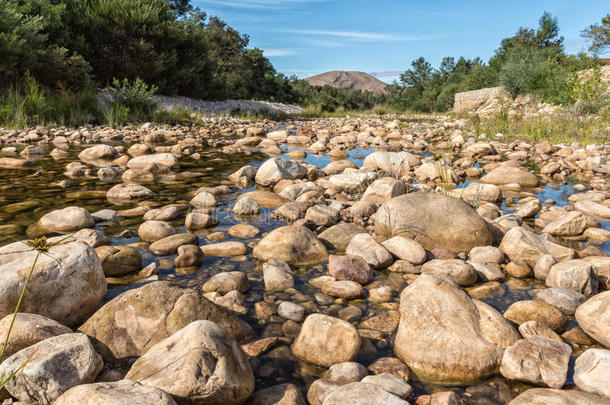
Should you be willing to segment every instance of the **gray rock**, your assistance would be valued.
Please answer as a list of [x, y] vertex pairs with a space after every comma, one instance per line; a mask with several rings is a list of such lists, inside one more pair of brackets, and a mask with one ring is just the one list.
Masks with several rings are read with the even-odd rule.
[[[5, 389], [14, 397], [24, 401], [35, 401], [36, 403], [48, 405], [53, 403], [63, 393], [74, 386], [93, 382], [103, 367], [103, 362], [100, 356], [94, 349], [88, 337], [81, 333], [68, 333], [46, 339], [20, 351], [5, 360], [0, 366], [0, 373], [7, 376], [17, 372], [17, 374], [5, 384]], [[24, 367], [18, 372], [16, 371], [25, 363]]]
[[263, 264], [263, 273], [265, 288], [266, 291], [281, 291], [294, 286], [294, 281], [289, 266], [286, 262], [279, 260], [273, 259]]
[[559, 288], [548, 288], [541, 291], [536, 295], [536, 299], [544, 302], [557, 308], [566, 315], [574, 315], [575, 312], [579, 305], [585, 302], [586, 298], [584, 295], [578, 292], [571, 290]]
[[610, 291], [605, 291], [590, 298], [578, 307], [575, 313], [575, 317], [578, 322], [580, 327], [590, 336], [599, 342], [607, 348], [610, 348]]
[[346, 404], [357, 405], [408, 405], [409, 403], [390, 393], [384, 390], [380, 385], [363, 382], [353, 382], [340, 387], [328, 395], [324, 400], [323, 405], [342, 405]]
[[523, 339], [518, 341], [513, 345], [506, 349], [503, 356], [500, 371], [505, 378], [553, 388], [561, 388], [565, 383], [567, 375], [569, 359], [572, 351], [569, 345], [538, 336]]
[[548, 287], [555, 288], [561, 288], [575, 291], [583, 294], [588, 297], [597, 293], [598, 289], [598, 281], [596, 272], [591, 264], [582, 260], [569, 260], [553, 265], [551, 268], [545, 282]]
[[477, 274], [471, 265], [459, 259], [449, 259], [447, 260], [435, 259], [425, 263], [422, 267], [422, 273], [428, 273], [441, 274], [448, 277], [457, 284], [461, 286], [472, 286], [477, 280]]
[[[37, 314], [22, 313], [18, 313], [12, 326], [11, 333], [4, 352], [4, 359], [23, 349], [33, 345], [45, 339], [67, 333], [72, 333], [71, 329], [53, 320]], [[0, 320], [0, 341], [4, 344], [8, 330], [13, 320], [13, 314], [9, 314]]]
[[191, 323], [153, 346], [133, 364], [125, 378], [161, 389], [184, 403], [226, 403], [241, 404], [254, 392], [254, 376], [247, 356], [233, 338], [224, 328], [210, 321], [200, 320]]
[[[40, 255], [28, 286], [20, 311], [46, 316], [68, 326], [76, 325], [82, 322], [101, 306], [107, 290], [107, 284], [101, 263], [94, 249], [85, 242], [60, 237], [50, 239], [49, 243], [58, 243], [50, 248], [47, 255]], [[0, 318], [13, 313], [27, 276], [38, 253], [24, 242], [16, 242], [0, 248]]]
[[83, 208], [73, 206], [53, 211], [43, 216], [39, 221], [40, 226], [45, 229], [54, 232], [67, 232], [76, 231], [85, 228], [90, 228], [94, 226], [95, 222], [93, 218], [87, 210]]
[[508, 405], [554, 404], [561, 405], [608, 405], [608, 400], [593, 394], [572, 390], [565, 390], [541, 388], [527, 390], [512, 400]]
[[[394, 198], [381, 206], [375, 215], [375, 233], [383, 237], [402, 236], [415, 240], [427, 250], [442, 248], [456, 252], [469, 252], [473, 247], [491, 245], [492, 235], [485, 220], [476, 213], [469, 204], [459, 199], [434, 193], [425, 193], [417, 192]], [[450, 211], [451, 215], [444, 215]]]

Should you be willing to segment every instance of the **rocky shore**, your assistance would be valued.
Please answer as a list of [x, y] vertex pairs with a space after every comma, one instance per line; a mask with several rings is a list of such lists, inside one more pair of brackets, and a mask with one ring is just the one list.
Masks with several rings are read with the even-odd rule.
[[44, 128], [0, 131], [0, 336], [4, 342], [21, 289], [37, 253], [26, 241], [45, 236], [52, 247], [37, 262], [0, 367], [5, 376], [18, 371], [1, 392], [5, 404], [249, 404], [264, 405], [415, 404], [419, 405], [500, 404], [610, 404], [610, 257], [610, 144], [585, 146], [504, 140], [501, 134], [476, 138], [465, 121], [442, 119], [416, 120], [361, 117], [280, 122], [208, 117], [201, 126]]

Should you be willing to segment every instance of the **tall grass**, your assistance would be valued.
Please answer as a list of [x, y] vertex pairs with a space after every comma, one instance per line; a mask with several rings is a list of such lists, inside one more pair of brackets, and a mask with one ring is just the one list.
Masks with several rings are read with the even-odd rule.
[[583, 145], [595, 143], [606, 143], [610, 138], [610, 111], [607, 109], [598, 115], [586, 115], [580, 114], [572, 109], [565, 109], [551, 116], [525, 117], [519, 115], [509, 115], [507, 111], [502, 111], [487, 118], [472, 117], [470, 121], [477, 135], [484, 134], [491, 136], [502, 134], [505, 140], [522, 139], [532, 141], [542, 141], [546, 140], [552, 143], [570, 143], [576, 141]]
[[21, 81], [7, 90], [4, 95], [0, 95], [0, 125], [5, 127], [22, 129], [38, 125], [57, 126], [76, 126], [89, 123], [96, 120], [95, 97], [92, 92], [75, 93], [65, 90], [60, 90], [56, 92], [49, 92], [40, 86], [36, 80], [27, 73]]

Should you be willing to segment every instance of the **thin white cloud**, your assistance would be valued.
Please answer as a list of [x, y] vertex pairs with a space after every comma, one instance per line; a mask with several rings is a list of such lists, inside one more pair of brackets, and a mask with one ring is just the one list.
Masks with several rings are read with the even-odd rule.
[[373, 32], [349, 31], [317, 30], [290, 30], [282, 30], [283, 32], [308, 35], [331, 37], [354, 41], [411, 41], [432, 40], [437, 38], [434, 36], [407, 36], [396, 34], [379, 33]]
[[264, 49], [263, 52], [265, 57], [272, 57], [287, 56], [294, 55], [297, 53], [296, 52], [292, 50], [280, 49]]

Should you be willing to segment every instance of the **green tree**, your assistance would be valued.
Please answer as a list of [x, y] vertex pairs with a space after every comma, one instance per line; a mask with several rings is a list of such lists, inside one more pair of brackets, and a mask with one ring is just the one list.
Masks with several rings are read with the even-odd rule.
[[590, 42], [589, 51], [595, 55], [607, 53], [610, 49], [610, 13], [601, 19], [601, 24], [594, 24], [582, 31], [581, 35]]

